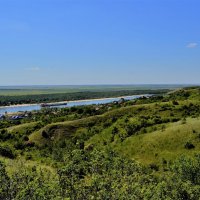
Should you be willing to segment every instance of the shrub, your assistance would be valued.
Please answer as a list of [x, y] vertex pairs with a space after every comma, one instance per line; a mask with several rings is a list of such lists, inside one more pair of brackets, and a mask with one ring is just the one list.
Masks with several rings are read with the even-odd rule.
[[152, 163], [149, 165], [150, 169], [157, 171], [159, 170], [159, 166], [154, 163]]
[[179, 105], [179, 103], [177, 101], [173, 100], [172, 103], [174, 105]]
[[200, 185], [200, 154], [196, 154], [193, 158], [184, 156], [181, 157], [173, 164], [172, 169], [181, 180], [185, 181], [189, 181], [193, 184]]
[[24, 136], [23, 139], [25, 141], [29, 141], [29, 140], [28, 136]]
[[11, 139], [15, 138], [14, 137], [12, 134], [8, 133], [9, 132], [5, 129], [4, 129], [0, 131], [0, 139], [4, 141]]
[[33, 142], [29, 142], [29, 140], [26, 144], [27, 147], [34, 147], [35, 145], [35, 143]]
[[14, 148], [18, 150], [22, 150], [25, 149], [25, 145], [23, 141], [20, 140], [18, 141], [14, 144]]
[[184, 147], [187, 149], [194, 149], [195, 147], [192, 143], [188, 142], [187, 142]]
[[195, 133], [196, 133], [196, 130], [193, 129], [192, 132]]
[[116, 135], [119, 131], [117, 127], [113, 127], [112, 132], [113, 135]]
[[8, 146], [0, 146], [0, 155], [11, 159], [14, 159], [16, 156], [12, 149]]
[[42, 132], [42, 137], [47, 138], [49, 137], [46, 131], [44, 129]]
[[26, 160], [31, 160], [32, 159], [32, 155], [31, 154], [27, 154], [25, 157]]
[[147, 133], [147, 131], [144, 127], [141, 131], [142, 135], [143, 134]]

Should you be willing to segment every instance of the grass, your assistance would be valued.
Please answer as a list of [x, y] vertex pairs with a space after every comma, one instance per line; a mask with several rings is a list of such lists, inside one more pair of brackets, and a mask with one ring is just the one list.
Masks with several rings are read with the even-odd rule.
[[[110, 145], [121, 154], [131, 159], [134, 159], [146, 165], [153, 163], [158, 165], [162, 165], [163, 160], [169, 161], [173, 161], [178, 157], [182, 155], [193, 155], [200, 152], [200, 119], [196, 118], [187, 118], [185, 125], [181, 121], [173, 123], [168, 123], [165, 130], [159, 130], [144, 134], [136, 135], [129, 137], [122, 142], [114, 141]], [[109, 142], [111, 135], [112, 126], [100, 132], [102, 133], [95, 135], [89, 139], [86, 143], [86, 147], [91, 145], [91, 144], [101, 148], [104, 141]], [[187, 142], [194, 144], [195, 148], [189, 150], [184, 147]]]
[[8, 132], [12, 133], [16, 133], [21, 132], [22, 133], [28, 130], [34, 129], [39, 123], [40, 122], [30, 122], [32, 123], [27, 123], [14, 126], [7, 128]]
[[127, 90], [143, 90], [162, 89], [170, 89], [179, 88], [182, 86], [178, 85], [88, 85], [78, 86], [73, 85], [75, 86], [14, 86], [0, 87], [0, 96], [11, 96], [30, 95], [34, 95], [49, 94], [66, 93], [83, 92], [87, 91], [94, 92], [114, 91]]
[[[30, 141], [34, 142], [40, 146], [45, 144], [48, 143], [50, 138], [54, 137], [55, 140], [63, 137], [65, 138], [73, 136], [74, 133], [79, 129], [84, 127], [88, 127], [93, 124], [93, 125], [97, 125], [108, 120], [113, 118], [114, 117], [120, 117], [137, 111], [138, 109], [143, 108], [153, 107], [156, 104], [145, 104], [147, 105], [142, 105], [130, 106], [109, 111], [104, 114], [100, 115], [93, 116], [85, 118], [72, 121], [60, 122], [50, 124], [44, 127], [40, 130], [32, 133], [29, 137]], [[44, 131], [48, 133], [50, 137], [46, 138], [42, 137], [42, 132]]]
[[[34, 132], [29, 136], [29, 140], [32, 142], [35, 142], [38, 146], [42, 146], [47, 143], [51, 141], [52, 139], [54, 140], [58, 140], [64, 138], [70, 138], [75, 133], [77, 129], [79, 129], [83, 127], [87, 127], [89, 123], [96, 122], [103, 117], [99, 116], [93, 116], [86, 118], [72, 121], [53, 123], [48, 125], [44, 127], [38, 131]], [[42, 135], [42, 132], [44, 132], [48, 133], [48, 138], [44, 138]]]
[[[199, 136], [200, 132], [200, 119], [194, 118], [188, 118], [185, 125], [181, 121], [174, 123], [170, 123], [167, 128], [163, 132], [161, 130], [146, 134], [134, 136], [127, 138], [121, 145], [117, 146], [117, 150], [131, 159], [135, 159], [145, 164], [155, 163], [158, 164], [162, 164], [162, 160], [164, 159], [168, 161], [173, 160], [179, 156], [185, 154], [190, 154], [199, 153], [200, 149], [200, 140]], [[194, 149], [189, 150], [184, 147], [186, 142], [190, 142], [195, 145]]]
[[53, 177], [56, 173], [56, 170], [52, 167], [49, 165], [44, 164], [40, 163], [37, 162], [39, 161], [25, 160], [25, 159], [21, 157], [17, 159], [11, 159], [0, 156], [0, 161], [1, 161], [6, 164], [6, 169], [9, 174], [12, 174], [17, 171], [24, 168], [24, 166], [27, 167], [32, 167], [36, 166], [39, 169], [45, 170], [46, 172], [50, 172], [50, 173]]
[[[45, 144], [51, 141], [52, 137], [54, 141], [55, 140], [58, 140], [63, 137], [64, 138], [69, 138], [73, 137], [77, 130], [84, 127], [88, 128], [90, 126], [97, 126], [100, 124], [112, 119], [113, 118], [117, 118], [117, 119], [121, 117], [130, 115], [134, 117], [136, 116], [145, 115], [148, 113], [148, 115], [153, 115], [155, 110], [158, 110], [162, 105], [166, 105], [170, 104], [167, 102], [163, 102], [158, 105], [154, 103], [138, 105], [134, 105], [120, 108], [109, 111], [101, 115], [97, 115], [88, 117], [81, 119], [70, 121], [60, 122], [49, 124], [38, 131], [33, 132], [29, 137], [30, 141], [34, 142], [40, 146]], [[162, 111], [162, 115], [164, 116], [168, 116], [169, 118], [170, 112], [171, 111]], [[186, 105], [190, 103], [191, 101], [190, 102], [180, 101], [179, 100], [179, 104], [177, 107], [181, 106], [185, 102], [184, 104]], [[50, 136], [48, 138], [44, 138], [42, 135], [43, 130], [44, 131]]]

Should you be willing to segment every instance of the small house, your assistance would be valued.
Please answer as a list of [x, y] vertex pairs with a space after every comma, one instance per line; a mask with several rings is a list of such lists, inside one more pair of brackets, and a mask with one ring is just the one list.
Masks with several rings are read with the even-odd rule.
[[2, 120], [6, 117], [4, 115], [0, 114], [0, 120]]

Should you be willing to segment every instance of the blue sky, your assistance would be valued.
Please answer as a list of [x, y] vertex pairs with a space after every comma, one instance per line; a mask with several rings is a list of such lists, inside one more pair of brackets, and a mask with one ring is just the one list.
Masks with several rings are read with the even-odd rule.
[[200, 0], [16, 0], [0, 0], [0, 85], [26, 85], [57, 84], [122, 84], [161, 83], [200, 83], [200, 25], [199, 21], [200, 17]]

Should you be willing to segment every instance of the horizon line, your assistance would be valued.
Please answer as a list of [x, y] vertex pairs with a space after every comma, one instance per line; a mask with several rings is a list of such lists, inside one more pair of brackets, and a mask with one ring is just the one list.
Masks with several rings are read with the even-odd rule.
[[200, 84], [200, 83], [132, 83], [128, 84], [118, 83], [115, 83], [111, 84], [27, 84], [23, 85], [21, 84], [17, 85], [19, 84], [13, 85], [0, 85], [0, 87], [21, 87], [28, 86], [26, 87], [37, 86], [132, 86], [136, 85], [134, 86], [150, 85], [188, 85], [199, 86]]

